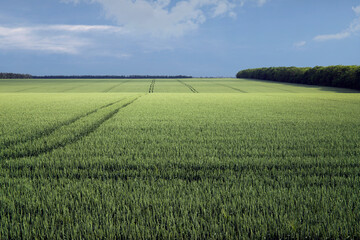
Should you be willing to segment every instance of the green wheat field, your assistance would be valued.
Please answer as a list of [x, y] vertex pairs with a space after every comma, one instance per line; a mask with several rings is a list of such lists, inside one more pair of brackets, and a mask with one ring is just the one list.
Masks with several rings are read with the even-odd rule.
[[0, 239], [264, 239], [348, 239], [360, 239], [360, 93], [352, 90], [230, 78], [226, 79], [159, 79], [33, 80], [0, 80]]

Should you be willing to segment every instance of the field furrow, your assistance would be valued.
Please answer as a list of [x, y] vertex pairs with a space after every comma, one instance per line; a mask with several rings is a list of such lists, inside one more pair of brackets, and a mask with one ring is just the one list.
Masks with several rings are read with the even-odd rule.
[[218, 84], [218, 85], [226, 87], [234, 90], [242, 93], [247, 93], [247, 92], [238, 88], [233, 87], [226, 84]]
[[190, 91], [194, 93], [198, 93], [198, 91], [193, 87], [191, 85], [184, 82], [180, 80], [177, 81], [181, 83], [184, 85], [189, 88]]
[[68, 120], [59, 123], [52, 127], [40, 130], [40, 131], [35, 132], [35, 134], [19, 139], [13, 140], [3, 141], [5, 142], [1, 143], [1, 149], [8, 148], [12, 145], [21, 144], [22, 144], [29, 141], [33, 141], [37, 139], [51, 134], [62, 127], [69, 125], [77, 121], [94, 113], [101, 109], [106, 108], [123, 100], [125, 99], [123, 98], [113, 102], [109, 103], [100, 107], [90, 111], [84, 114], [76, 116]]
[[54, 129], [48, 134], [25, 142], [10, 146], [0, 151], [0, 158], [3, 159], [27, 157], [34, 157], [44, 153], [53, 151], [55, 149], [63, 147], [69, 144], [73, 143], [95, 131], [99, 126], [112, 117], [121, 109], [126, 107], [138, 99], [138, 97], [121, 105], [117, 104], [123, 100], [119, 100], [108, 104], [98, 109], [96, 109], [86, 115], [77, 117], [69, 122]]
[[116, 84], [112, 86], [107, 89], [106, 89], [102, 92], [109, 92], [113, 89], [117, 87], [130, 81], [131, 80], [127, 80], [127, 81], [120, 82], [119, 84]]
[[155, 84], [155, 80], [152, 80], [149, 87], [149, 93], [153, 93], [154, 91]]
[[86, 86], [86, 84], [82, 84], [82, 85], [75, 86], [62, 90], [62, 92], [65, 92], [70, 91], [75, 89], [80, 88], [84, 86]]
[[16, 92], [23, 92], [34, 89], [39, 88], [38, 85], [37, 87], [33, 87], [22, 89], [15, 91]]

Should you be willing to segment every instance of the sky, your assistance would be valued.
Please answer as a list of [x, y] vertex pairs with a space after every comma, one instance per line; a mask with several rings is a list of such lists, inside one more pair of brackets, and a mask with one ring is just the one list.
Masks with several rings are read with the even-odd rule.
[[250, 68], [280, 66], [289, 66], [306, 67], [336, 65], [360, 65], [360, 0], [30, 0], [0, 0], [0, 72], [28, 73], [34, 75], [133, 75], [188, 75], [196, 77], [234, 77], [239, 70]]

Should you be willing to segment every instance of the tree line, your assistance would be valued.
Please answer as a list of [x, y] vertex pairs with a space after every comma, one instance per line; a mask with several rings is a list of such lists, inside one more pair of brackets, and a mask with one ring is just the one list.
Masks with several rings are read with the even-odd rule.
[[0, 73], [0, 79], [152, 79], [156, 78], [157, 79], [171, 79], [176, 78], [174, 79], [183, 78], [192, 78], [192, 76], [180, 75], [171, 76], [165, 75], [111, 75], [55, 75], [37, 76], [33, 76], [29, 74], [4, 73]]
[[1, 73], [0, 71], [0, 79], [28, 79], [32, 78], [32, 76], [28, 74], [24, 74], [10, 73]]
[[46, 76], [32, 76], [32, 78], [37, 79], [152, 79], [156, 78], [157, 79], [178, 78], [192, 78], [191, 76], [179, 75], [172, 76], [164, 75], [48, 75]]
[[237, 72], [236, 78], [249, 78], [282, 82], [296, 83], [314, 85], [329, 86], [333, 87], [348, 88], [360, 90], [360, 66], [349, 66], [338, 65], [334, 66], [330, 66], [326, 67], [318, 66], [312, 68], [310, 67], [305, 67], [301, 68], [297, 67], [276, 67], [262, 68], [248, 69]]

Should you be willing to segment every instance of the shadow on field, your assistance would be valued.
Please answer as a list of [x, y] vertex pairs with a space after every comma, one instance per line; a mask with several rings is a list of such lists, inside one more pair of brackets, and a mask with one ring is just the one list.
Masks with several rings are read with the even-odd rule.
[[[360, 91], [352, 89], [342, 88], [327, 87], [321, 86], [317, 87], [313, 86], [316, 88], [317, 88], [322, 91], [332, 92], [341, 93], [360, 93]], [[307, 86], [306, 84], [305, 86]]]
[[275, 83], [280, 84], [285, 86], [302, 87], [310, 89], [317, 89], [321, 91], [329, 92], [344, 93], [360, 93], [360, 91], [359, 90], [344, 88], [329, 87], [325, 86], [315, 85], [311, 85], [295, 83], [281, 82], [267, 80], [253, 79], [247, 79], [243, 78], [246, 80], [259, 82], [268, 83]]

